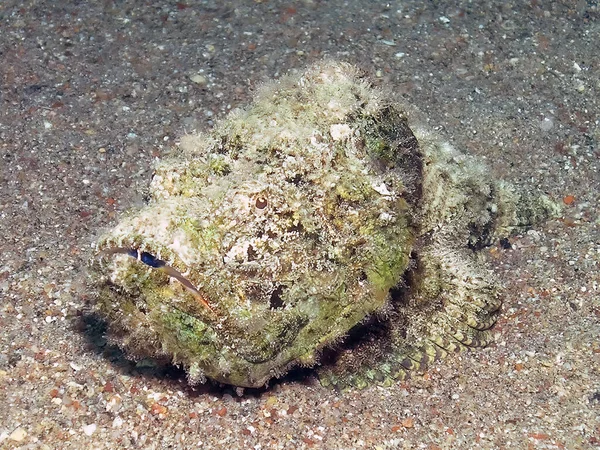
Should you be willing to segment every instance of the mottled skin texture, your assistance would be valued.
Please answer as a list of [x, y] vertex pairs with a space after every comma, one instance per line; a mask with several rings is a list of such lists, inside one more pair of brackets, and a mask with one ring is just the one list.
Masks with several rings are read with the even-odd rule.
[[261, 88], [250, 107], [232, 113], [209, 134], [182, 138], [181, 153], [158, 164], [151, 184], [149, 205], [128, 215], [98, 242], [93, 274], [99, 286], [97, 307], [110, 324], [113, 337], [135, 357], [164, 356], [185, 367], [192, 383], [209, 379], [238, 386], [259, 387], [296, 365], [314, 366], [325, 349], [321, 378], [325, 384], [364, 386], [372, 382], [389, 383], [441, 356], [463, 347], [487, 345], [501, 303], [497, 283], [477, 259], [476, 252], [497, 238], [558, 212], [547, 198], [521, 193], [504, 183], [491, 180], [485, 168], [417, 126], [410, 126], [406, 111], [387, 100], [389, 96], [370, 86], [351, 65], [325, 63]]

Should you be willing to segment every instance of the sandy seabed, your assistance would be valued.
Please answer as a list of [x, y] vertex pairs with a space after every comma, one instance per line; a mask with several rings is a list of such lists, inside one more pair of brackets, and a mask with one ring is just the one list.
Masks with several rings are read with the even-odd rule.
[[[587, 449], [600, 448], [600, 51], [600, 8], [595, 1], [362, 2], [358, 1], [148, 1], [58, 2], [5, 0], [0, 5], [0, 447], [8, 449], [152, 449], [223, 448], [232, 449]], [[311, 371], [298, 371], [263, 390], [245, 392], [209, 385], [191, 388], [180, 370], [131, 362], [116, 348], [106, 343], [102, 327], [87, 314], [91, 290], [85, 272], [94, 239], [126, 210], [142, 204], [155, 158], [168, 154], [183, 133], [208, 129], [215, 119], [248, 102], [257, 83], [306, 66], [326, 57], [356, 64], [403, 100], [418, 107], [427, 123], [456, 146], [487, 161], [492, 174], [517, 184], [536, 186], [565, 205], [565, 216], [512, 239], [510, 250], [496, 244], [488, 250], [488, 259], [505, 286], [503, 315], [495, 329], [495, 343], [486, 349], [452, 356], [406, 382], [339, 393], [320, 386]]]

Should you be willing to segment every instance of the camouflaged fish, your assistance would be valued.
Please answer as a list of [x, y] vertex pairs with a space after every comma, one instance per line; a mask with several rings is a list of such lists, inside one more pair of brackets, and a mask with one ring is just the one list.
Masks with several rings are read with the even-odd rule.
[[178, 155], [161, 161], [154, 171], [148, 205], [125, 216], [119, 224], [99, 240], [93, 267], [98, 289], [97, 308], [109, 323], [112, 337], [134, 357], [166, 357], [185, 368], [192, 384], [209, 379], [241, 387], [259, 387], [295, 366], [316, 366], [323, 384], [362, 387], [372, 383], [389, 384], [457, 349], [487, 345], [501, 304], [498, 282], [478, 259], [477, 252], [498, 238], [557, 214], [558, 208], [545, 196], [520, 191], [507, 184], [493, 180], [485, 167], [410, 121], [406, 109], [393, 103], [385, 92], [375, 88], [350, 64], [327, 62], [261, 87], [250, 106], [233, 112], [207, 134], [183, 137]]

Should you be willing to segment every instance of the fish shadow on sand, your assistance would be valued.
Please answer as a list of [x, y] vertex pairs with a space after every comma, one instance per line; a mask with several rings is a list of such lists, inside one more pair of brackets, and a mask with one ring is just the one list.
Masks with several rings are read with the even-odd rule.
[[299, 384], [313, 386], [319, 386], [318, 382], [313, 369], [301, 368], [294, 369], [281, 378], [271, 380], [268, 386], [261, 388], [247, 388], [241, 389], [208, 380], [204, 384], [190, 385], [187, 380], [186, 372], [166, 359], [154, 358], [146, 358], [137, 361], [127, 357], [127, 355], [118, 345], [111, 343], [108, 337], [108, 323], [98, 313], [87, 311], [78, 317], [75, 328], [85, 338], [87, 351], [91, 351], [109, 362], [113, 369], [121, 375], [138, 378], [147, 381], [155, 381], [171, 388], [183, 391], [191, 397], [198, 397], [206, 394], [221, 397], [228, 394], [235, 398], [242, 394], [246, 397], [260, 397], [264, 394], [268, 394], [279, 388], [283, 384]]

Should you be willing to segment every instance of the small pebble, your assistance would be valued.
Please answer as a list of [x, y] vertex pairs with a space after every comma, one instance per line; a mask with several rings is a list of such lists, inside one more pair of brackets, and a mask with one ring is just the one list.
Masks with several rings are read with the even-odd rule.
[[547, 117], [543, 119], [540, 124], [540, 129], [543, 131], [549, 131], [553, 128], [554, 124], [554, 123], [552, 119]]
[[86, 425], [82, 427], [84, 434], [88, 436], [92, 436], [96, 430], [97, 426], [95, 423], [91, 423], [93, 424]]
[[24, 440], [27, 435], [27, 433], [24, 428], [20, 427], [16, 429], [9, 435], [9, 439], [16, 442], [20, 442]]
[[207, 80], [205, 76], [199, 74], [195, 74], [195, 75], [190, 76], [190, 80], [195, 83], [197, 84], [204, 85], [207, 83]]
[[118, 416], [116, 416], [113, 421], [112, 423], [112, 427], [115, 428], [120, 428], [123, 424], [123, 419]]

